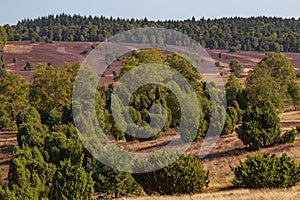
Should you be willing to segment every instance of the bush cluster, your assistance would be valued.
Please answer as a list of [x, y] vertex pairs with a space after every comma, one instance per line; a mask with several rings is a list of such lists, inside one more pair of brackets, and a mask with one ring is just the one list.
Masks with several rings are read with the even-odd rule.
[[[149, 194], [157, 193], [166, 195], [181, 194], [191, 194], [198, 193], [203, 191], [204, 187], [208, 187], [209, 181], [209, 173], [204, 171], [199, 161], [191, 156], [186, 156], [182, 155], [179, 159], [172, 163], [168, 166], [161, 169], [155, 171], [132, 175], [143, 188], [146, 193]], [[157, 162], [159, 163], [166, 162], [170, 157], [166, 155], [166, 158], [163, 160], [158, 160], [157, 155], [152, 155], [149, 159], [149, 166]]]
[[234, 187], [255, 189], [260, 188], [289, 188], [295, 186], [300, 180], [300, 166], [294, 162], [291, 158], [284, 154], [280, 157], [276, 157], [275, 155], [263, 154], [265, 155], [252, 156], [248, 155], [246, 160], [244, 162], [240, 161], [240, 166], [235, 168], [231, 167], [235, 175], [233, 182]]

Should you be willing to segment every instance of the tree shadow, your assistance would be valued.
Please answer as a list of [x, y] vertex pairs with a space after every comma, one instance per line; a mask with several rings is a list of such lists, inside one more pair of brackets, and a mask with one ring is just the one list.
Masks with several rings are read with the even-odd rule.
[[237, 148], [226, 151], [213, 153], [209, 154], [203, 158], [199, 159], [203, 161], [205, 160], [209, 160], [218, 158], [222, 158], [233, 157], [242, 155], [246, 153], [248, 153], [252, 150], [248, 147], [245, 147], [241, 148]]

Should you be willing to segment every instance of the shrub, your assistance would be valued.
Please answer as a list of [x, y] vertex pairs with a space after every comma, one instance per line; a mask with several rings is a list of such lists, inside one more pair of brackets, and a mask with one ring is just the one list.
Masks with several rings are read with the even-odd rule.
[[228, 107], [226, 117], [225, 123], [222, 131], [222, 135], [227, 135], [232, 133], [235, 129], [235, 127], [238, 121], [238, 114], [234, 107]]
[[48, 130], [46, 126], [41, 123], [41, 118], [38, 112], [35, 107], [30, 107], [21, 111], [20, 111], [17, 117], [17, 121], [18, 131], [17, 136], [18, 144], [21, 146], [25, 145], [31, 147], [32, 147], [36, 146], [40, 148], [44, 145], [44, 139]]
[[123, 196], [126, 196], [131, 194], [138, 195], [141, 193], [142, 189], [132, 176], [130, 173], [122, 172], [119, 171], [103, 164], [95, 159], [91, 158], [87, 158], [87, 171], [92, 173], [92, 177], [95, 183], [94, 187], [95, 191], [96, 192], [100, 193], [103, 198], [119, 198]]
[[222, 53], [220, 51], [219, 56], [220, 60], [222, 57]]
[[296, 134], [296, 130], [294, 129], [291, 130], [286, 132], [285, 132], [283, 136], [281, 138], [280, 142], [281, 144], [292, 143], [295, 141]]
[[57, 170], [53, 178], [53, 184], [51, 184], [49, 195], [49, 199], [52, 200], [62, 199], [91, 200], [93, 199], [94, 191], [93, 189], [94, 183], [90, 174], [87, 173], [82, 166], [82, 159], [77, 165], [72, 165], [70, 160], [61, 161], [60, 166]]
[[1, 66], [0, 69], [0, 103], [1, 101], [0, 108], [0, 130], [17, 130], [16, 119], [19, 112], [23, 110], [30, 104], [28, 101], [28, 85], [26, 84], [24, 79], [19, 75], [9, 73], [5, 73], [4, 77], [2, 79], [1, 74]]
[[242, 72], [244, 67], [243, 66], [238, 60], [232, 60], [230, 63], [230, 72], [234, 73], [238, 78]]
[[229, 52], [233, 53], [237, 51], [237, 48], [233, 47], [230, 47], [229, 50]]
[[24, 68], [25, 71], [30, 71], [34, 70], [34, 67], [32, 63], [28, 62], [27, 62]]
[[296, 126], [297, 133], [298, 132], [300, 132], [300, 125]]
[[238, 120], [237, 123], [240, 124], [242, 123], [243, 110], [240, 108], [239, 104], [236, 100], [232, 102], [232, 108], [233, 106], [236, 111], [238, 116]]
[[13, 191], [10, 191], [8, 186], [6, 185], [1, 186], [0, 184], [0, 199], [6, 199], [13, 200], [17, 200], [17, 198], [14, 193]]
[[82, 55], [86, 55], [90, 52], [87, 50], [82, 51], [80, 54]]
[[34, 200], [41, 199], [47, 199], [49, 192], [49, 186], [52, 182], [52, 178], [55, 172], [56, 168], [53, 164], [47, 163], [44, 159], [41, 151], [36, 147], [32, 147], [34, 148], [23, 146], [21, 150], [21, 148], [17, 146], [14, 150], [9, 172], [8, 181], [9, 179], [9, 188], [13, 189], [13, 191], [18, 199], [30, 199]]
[[291, 158], [284, 154], [280, 157], [276, 157], [275, 155], [263, 154], [265, 155], [252, 156], [248, 155], [246, 160], [244, 162], [240, 161], [240, 166], [236, 168], [231, 167], [231, 168], [235, 175], [233, 182], [233, 186], [240, 188], [248, 188], [252, 189], [263, 188], [289, 188], [295, 186], [300, 180], [300, 166], [295, 163]]
[[265, 147], [273, 146], [280, 141], [280, 136], [281, 132], [280, 127], [280, 120], [277, 112], [275, 108], [271, 102], [266, 102], [260, 101], [257, 105], [248, 107], [243, 116], [243, 121], [241, 126], [238, 132], [238, 136], [246, 146], [248, 144], [251, 149], [256, 150]]
[[[143, 188], [146, 193], [149, 194], [157, 193], [166, 195], [179, 194], [190, 194], [202, 192], [205, 186], [208, 187], [209, 179], [208, 172], [206, 173], [203, 169], [199, 161], [194, 158], [195, 157], [182, 155], [174, 162], [168, 166], [158, 170], [150, 172], [136, 174], [132, 174], [137, 181]], [[170, 159], [175, 154], [165, 154], [159, 161], [157, 157], [155, 157], [159, 154], [152, 154], [149, 158], [148, 165], [155, 165], [158, 163], [163, 163]]]
[[220, 62], [215, 62], [215, 66], [218, 67], [220, 67]]
[[232, 106], [233, 102], [236, 101], [237, 101], [238, 97], [242, 91], [242, 86], [240, 82], [236, 76], [232, 73], [231, 73], [225, 86], [226, 92], [227, 104], [228, 106]]

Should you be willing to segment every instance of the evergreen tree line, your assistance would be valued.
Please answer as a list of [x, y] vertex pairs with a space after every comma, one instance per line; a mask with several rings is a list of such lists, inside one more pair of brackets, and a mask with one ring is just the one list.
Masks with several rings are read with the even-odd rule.
[[[59, 15], [51, 15], [34, 19], [25, 19], [20, 21], [15, 25], [4, 25], [3, 27], [6, 33], [7, 40], [12, 41], [20, 40], [43, 41], [49, 42], [54, 41], [103, 41], [107, 38], [124, 31], [142, 27], [161, 27], [178, 31], [188, 35], [198, 42], [204, 47], [213, 49], [216, 48], [228, 49], [233, 51], [238, 50], [245, 50], [287, 52], [300, 52], [300, 20], [292, 18], [288, 19], [273, 17], [257, 17], [243, 18], [239, 17], [214, 19], [196, 19], [194, 18], [181, 21], [177, 20], [154, 21], [150, 21], [146, 18], [142, 19], [133, 19], [107, 18], [103, 16], [86, 16], [61, 14]], [[1, 27], [0, 32], [0, 50], [4, 34]]]

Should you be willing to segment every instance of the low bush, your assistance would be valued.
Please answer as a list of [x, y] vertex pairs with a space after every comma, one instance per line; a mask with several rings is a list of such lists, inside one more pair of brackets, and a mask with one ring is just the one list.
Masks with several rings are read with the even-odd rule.
[[34, 70], [34, 67], [32, 63], [28, 62], [27, 62], [24, 68], [25, 71], [30, 71]]
[[261, 148], [269, 147], [279, 143], [281, 139], [280, 120], [277, 112], [274, 106], [271, 102], [264, 102], [262, 101], [257, 104], [258, 105], [250, 106], [247, 108], [243, 115], [243, 119], [241, 127], [238, 130], [238, 136], [244, 144], [249, 146], [253, 150], [257, 150]]
[[[199, 193], [203, 191], [204, 187], [208, 187], [209, 179], [209, 175], [203, 169], [199, 161], [191, 156], [187, 156], [181, 155], [176, 161], [172, 163], [168, 166], [158, 170], [150, 172], [135, 174], [132, 175], [142, 187], [147, 194], [159, 193], [164, 195], [183, 194], [190, 194]], [[149, 157], [149, 165], [154, 165], [157, 163], [161, 163], [165, 162], [174, 155], [165, 155], [158, 160], [157, 154]]]
[[87, 165], [86, 167], [88, 172], [92, 173], [92, 177], [95, 183], [94, 187], [95, 191], [102, 195], [100, 197], [109, 199], [110, 198], [119, 198], [124, 196], [133, 195], [139, 195], [142, 191], [142, 189], [135, 180], [130, 173], [122, 172], [119, 171], [103, 164], [95, 159], [91, 158], [87, 158]]
[[298, 132], [300, 132], [300, 125], [296, 126], [297, 133]]
[[292, 130], [285, 132], [281, 138], [280, 143], [282, 144], [293, 143], [295, 140], [296, 135], [296, 131], [297, 130], [293, 129]]
[[266, 188], [289, 188], [295, 186], [300, 180], [300, 166], [294, 162], [291, 158], [284, 154], [280, 157], [276, 157], [276, 155], [271, 155], [267, 154], [254, 156], [248, 155], [246, 160], [244, 162], [240, 161], [240, 166], [236, 168], [231, 167], [231, 168], [235, 175], [235, 177], [233, 181], [233, 185], [238, 188], [247, 188], [251, 189]]

